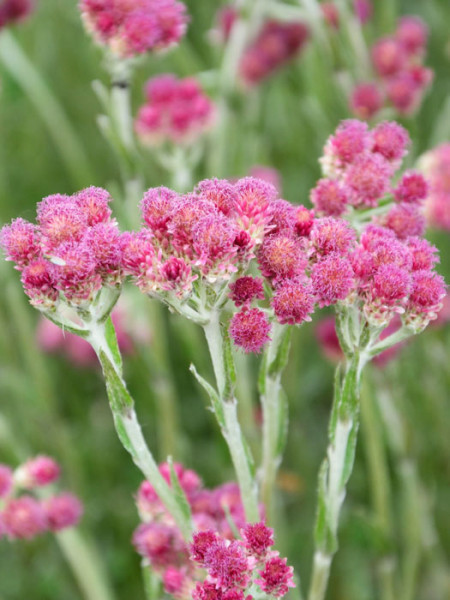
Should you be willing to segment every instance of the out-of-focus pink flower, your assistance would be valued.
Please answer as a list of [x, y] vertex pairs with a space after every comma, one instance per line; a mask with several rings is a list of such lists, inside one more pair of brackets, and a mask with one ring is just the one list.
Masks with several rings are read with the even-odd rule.
[[13, 488], [13, 473], [11, 468], [4, 464], [0, 464], [0, 499], [5, 497], [9, 495]]
[[254, 178], [261, 179], [269, 183], [275, 187], [277, 191], [281, 194], [282, 188], [281, 181], [281, 177], [279, 171], [273, 167], [269, 167], [260, 165], [254, 165], [250, 170], [249, 175]]
[[24, 19], [33, 11], [35, 4], [35, 0], [2, 0], [0, 7], [0, 29], [5, 26], [18, 22]]
[[429, 192], [425, 207], [427, 222], [433, 227], [450, 231], [450, 143], [444, 143], [429, 151], [421, 157], [418, 164], [419, 168], [425, 175], [429, 184]]
[[241, 59], [240, 70], [240, 76], [245, 85], [251, 86], [256, 85], [275, 72], [295, 56], [303, 47], [309, 37], [309, 29], [304, 23], [284, 23], [271, 20], [266, 22], [254, 41], [245, 51]]
[[87, 31], [92, 34], [97, 43], [105, 45], [115, 54], [121, 57], [129, 57], [151, 51], [162, 50], [180, 42], [186, 31], [188, 18], [184, 4], [175, 0], [134, 0], [130, 1], [116, 0], [80, 0], [79, 6]]
[[378, 113], [383, 106], [384, 98], [383, 94], [379, 86], [375, 82], [359, 83], [353, 90], [350, 99], [350, 109], [354, 115], [361, 119], [367, 120], [370, 119]]
[[45, 513], [39, 501], [31, 496], [25, 495], [19, 498], [8, 500], [2, 512], [2, 522], [7, 535], [11, 539], [30, 539], [43, 532], [48, 528], [47, 519]]
[[44, 508], [47, 518], [48, 526], [51, 531], [59, 531], [77, 525], [83, 513], [83, 508], [79, 499], [71, 493], [65, 492], [53, 496], [44, 502]]
[[52, 458], [47, 456], [38, 456], [29, 460], [21, 466], [19, 479], [20, 483], [23, 487], [31, 488], [45, 486], [55, 482], [60, 477], [60, 467], [56, 461]]
[[161, 75], [150, 80], [146, 85], [147, 102], [140, 108], [135, 123], [135, 130], [143, 145], [154, 146], [167, 142], [178, 143], [186, 145], [192, 144], [208, 130], [213, 122], [214, 112], [214, 106], [212, 102], [203, 91], [194, 77], [179, 79], [172, 75]]

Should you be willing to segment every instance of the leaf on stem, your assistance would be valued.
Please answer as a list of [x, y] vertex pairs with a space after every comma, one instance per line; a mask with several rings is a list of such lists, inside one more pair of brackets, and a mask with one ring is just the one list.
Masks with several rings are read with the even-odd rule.
[[206, 392], [211, 402], [211, 409], [215, 414], [220, 427], [223, 429], [226, 427], [225, 418], [223, 410], [223, 406], [221, 402], [218, 394], [214, 388], [200, 375], [193, 364], [190, 365], [190, 370], [193, 374], [199, 383], [203, 388]]

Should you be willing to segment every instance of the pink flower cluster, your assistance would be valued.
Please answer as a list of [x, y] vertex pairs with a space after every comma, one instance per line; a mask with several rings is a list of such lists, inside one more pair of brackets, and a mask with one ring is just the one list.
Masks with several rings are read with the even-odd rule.
[[90, 303], [103, 285], [115, 286], [120, 283], [122, 275], [120, 246], [119, 246], [120, 234], [115, 220], [111, 218], [109, 203], [111, 199], [107, 191], [100, 188], [90, 187], [71, 196], [57, 194], [46, 197], [37, 206], [37, 226], [19, 217], [0, 231], [0, 243], [8, 260], [15, 261], [17, 270], [21, 271], [21, 280], [25, 291], [33, 305], [42, 310], [53, 310], [62, 296], [70, 305], [78, 306]]
[[79, 5], [86, 28], [94, 37], [99, 44], [107, 46], [112, 53], [123, 58], [130, 57], [152, 51], [163, 50], [179, 42], [186, 32], [188, 20], [184, 4], [175, 0], [80, 0]]
[[291, 587], [295, 587], [293, 580], [293, 568], [287, 565], [287, 560], [280, 558], [278, 551], [270, 550], [274, 543], [273, 536], [273, 530], [267, 527], [263, 522], [252, 524], [246, 524], [241, 530], [242, 539], [228, 541], [211, 529], [202, 531], [194, 535], [191, 547], [191, 559], [200, 567], [206, 570], [207, 576], [203, 582], [198, 582], [192, 593], [193, 600], [245, 600], [253, 597], [246, 594], [252, 585], [258, 586], [260, 590], [269, 596], [280, 598], [284, 596]]
[[450, 231], [450, 143], [448, 142], [440, 145], [425, 154], [420, 161], [420, 169], [425, 173], [430, 186], [429, 193], [426, 204], [426, 215], [428, 223], [434, 228]]
[[178, 79], [173, 75], [167, 74], [155, 77], [149, 80], [145, 87], [146, 97], [146, 102], [139, 110], [135, 123], [135, 130], [142, 143], [149, 146], [157, 146], [167, 142], [185, 145], [191, 144], [204, 134], [211, 125], [214, 117], [214, 105], [201, 88], [196, 79], [192, 77]]
[[360, 83], [354, 89], [350, 99], [350, 107], [354, 115], [363, 119], [370, 119], [386, 104], [392, 106], [400, 115], [410, 115], [419, 107], [424, 93], [431, 83], [433, 76], [432, 71], [423, 65], [426, 48], [428, 32], [426, 25], [419, 17], [411, 16], [405, 16], [399, 20], [396, 30], [393, 35], [381, 38], [373, 45], [371, 53], [372, 59], [372, 64], [378, 79], [374, 81]]
[[35, 0], [3, 0], [0, 6], [0, 29], [10, 24], [20, 21], [28, 16], [34, 8]]
[[[166, 592], [171, 594], [176, 598], [190, 598], [196, 582], [203, 576], [195, 562], [198, 558], [198, 554], [190, 558], [190, 550], [173, 520], [160, 501], [153, 487], [148, 481], [144, 481], [138, 491], [136, 499], [139, 514], [142, 521], [133, 535], [133, 543], [138, 553], [146, 559], [154, 571], [160, 575]], [[174, 468], [180, 484], [190, 505], [194, 527], [197, 532], [206, 532], [210, 535], [219, 536], [225, 546], [235, 538], [230, 523], [237, 529], [245, 528], [245, 516], [238, 486], [234, 483], [227, 483], [213, 489], [204, 488], [199, 477], [195, 472], [175, 463]], [[171, 485], [169, 464], [163, 463], [159, 470], [166, 480]]]
[[81, 503], [73, 494], [66, 492], [51, 495], [44, 500], [39, 500], [31, 493], [38, 488], [50, 485], [58, 480], [60, 473], [60, 467], [54, 460], [46, 456], [39, 456], [26, 462], [14, 471], [8, 466], [0, 463], [0, 536], [5, 535], [10, 539], [30, 539], [47, 531], [56, 532], [69, 527], [75, 526], [80, 520], [83, 510]]
[[305, 45], [309, 37], [309, 30], [307, 26], [300, 22], [285, 23], [272, 20], [265, 22], [255, 39], [245, 51], [240, 61], [240, 78], [246, 86], [254, 86], [269, 77], [297, 55]]
[[[323, 17], [328, 25], [334, 29], [338, 29], [340, 25], [339, 7], [333, 2], [321, 2], [320, 5]], [[371, 0], [353, 0], [353, 8], [355, 15], [359, 22], [363, 25], [372, 18], [373, 8]]]

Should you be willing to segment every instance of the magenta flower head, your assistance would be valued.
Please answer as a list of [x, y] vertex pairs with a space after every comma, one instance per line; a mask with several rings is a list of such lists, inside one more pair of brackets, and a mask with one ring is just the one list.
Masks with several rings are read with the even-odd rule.
[[357, 207], [363, 206], [370, 207], [375, 207], [382, 198], [386, 194], [390, 191], [390, 178], [392, 174], [392, 169], [388, 162], [381, 156], [375, 153], [360, 154], [348, 168], [345, 175], [345, 181], [350, 191], [352, 204]]
[[151, 188], [145, 193], [140, 205], [143, 221], [157, 237], [164, 236], [167, 232], [167, 228], [173, 210], [179, 197], [177, 193], [165, 187], [159, 187], [155, 188]]
[[296, 211], [296, 216], [294, 228], [295, 232], [301, 237], [306, 237], [310, 234], [314, 221], [314, 211], [307, 209], [304, 205], [300, 205], [295, 207]]
[[255, 299], [263, 300], [265, 296], [264, 294], [263, 281], [262, 279], [249, 276], [245, 276], [239, 278], [229, 286], [231, 291], [229, 298], [230, 297], [237, 307], [244, 306], [248, 306]]
[[50, 253], [57, 248], [61, 244], [65, 242], [77, 242], [81, 240], [88, 227], [88, 220], [87, 213], [71, 197], [59, 194], [54, 194], [43, 199], [37, 206], [37, 220], [40, 226], [40, 232], [44, 239], [44, 245], [46, 253]]
[[274, 543], [273, 530], [266, 526], [264, 522], [258, 522], [260, 523], [247, 524], [241, 531], [245, 546], [249, 553], [259, 559], [266, 556], [267, 552]]
[[353, 269], [349, 260], [338, 253], [331, 253], [323, 258], [313, 265], [311, 272], [312, 287], [320, 307], [328, 306], [346, 299], [354, 289], [355, 285], [354, 274]]
[[206, 200], [211, 203], [222, 213], [226, 216], [232, 216], [235, 212], [237, 197], [237, 193], [233, 184], [229, 180], [210, 179], [201, 181], [197, 186], [195, 190], [201, 198]]
[[0, 499], [7, 497], [13, 489], [13, 473], [11, 469], [6, 465], [0, 463]]
[[333, 135], [328, 140], [325, 146], [322, 164], [326, 175], [333, 175], [335, 170], [339, 170], [348, 164], [353, 162], [355, 158], [369, 148], [371, 141], [367, 124], [355, 119], [351, 119], [341, 122]]
[[278, 234], [284, 234], [291, 235], [295, 233], [295, 227], [297, 219], [297, 214], [296, 207], [286, 200], [278, 199], [273, 201], [271, 205], [272, 213], [272, 217], [269, 226], [271, 235]]
[[401, 165], [401, 161], [407, 152], [410, 141], [408, 132], [401, 126], [395, 122], [390, 122], [386, 121], [377, 125], [372, 132], [373, 146], [372, 151], [382, 155], [383, 157], [394, 165], [394, 169]]
[[111, 211], [109, 204], [112, 200], [111, 196], [105, 189], [92, 186], [79, 192], [74, 195], [74, 199], [76, 204], [85, 216], [88, 226], [93, 226], [102, 223], [107, 223], [111, 217]]
[[399, 239], [405, 239], [411, 236], [422, 236], [425, 230], [425, 218], [420, 208], [413, 204], [403, 202], [392, 207], [383, 220], [383, 224], [394, 232]]
[[205, 552], [203, 561], [204, 567], [207, 571], [209, 576], [215, 579], [218, 587], [225, 591], [231, 588], [245, 588], [250, 579], [251, 573], [248, 560], [243, 551], [241, 544], [235, 541], [228, 543], [219, 538], [216, 542], [212, 543]]
[[60, 477], [60, 467], [56, 461], [50, 457], [46, 456], [38, 456], [23, 464], [19, 469], [17, 473], [17, 479], [21, 486], [28, 488], [40, 487], [48, 485], [55, 482]]
[[327, 179], [325, 178], [318, 181], [317, 185], [311, 192], [311, 201], [319, 215], [338, 217], [345, 213], [351, 200], [350, 189], [345, 185], [336, 179]]
[[56, 282], [51, 263], [44, 259], [36, 259], [26, 266], [22, 273], [21, 281], [25, 292], [30, 299], [31, 304], [37, 308], [45, 310], [53, 308], [57, 303], [59, 297], [59, 293], [55, 286]]
[[418, 237], [411, 237], [406, 239], [406, 242], [412, 256], [412, 270], [431, 270], [435, 264], [439, 263], [438, 251], [436, 247], [431, 244], [425, 239]]
[[47, 518], [48, 526], [51, 531], [59, 531], [67, 528], [76, 526], [80, 520], [83, 512], [83, 507], [79, 499], [71, 493], [65, 492], [54, 496], [45, 501], [44, 507]]
[[314, 311], [315, 299], [311, 286], [306, 278], [295, 280], [287, 280], [277, 287], [272, 301], [272, 305], [277, 319], [281, 324], [300, 324], [306, 321], [311, 321], [311, 315]]
[[27, 265], [34, 259], [38, 258], [41, 252], [39, 241], [39, 232], [37, 227], [33, 224], [20, 218], [12, 221], [11, 225], [3, 227], [0, 232], [0, 245], [6, 256], [6, 260], [10, 260], [16, 263], [16, 268], [21, 269]]
[[426, 177], [429, 184], [429, 193], [426, 204], [426, 218], [430, 225], [434, 227], [446, 230], [450, 230], [450, 143], [445, 143], [436, 147], [422, 156], [419, 162], [419, 167]]
[[258, 260], [261, 271], [265, 277], [274, 278], [275, 282], [287, 278], [293, 278], [304, 273], [307, 263], [306, 253], [303, 245], [300, 240], [288, 235], [275, 235], [271, 236], [267, 236], [260, 248], [258, 255]]
[[375, 302], [379, 302], [384, 305], [390, 306], [394, 305], [397, 301], [406, 300], [411, 289], [411, 275], [407, 270], [394, 264], [384, 264], [378, 269], [373, 278], [371, 289], [371, 297]]
[[274, 556], [267, 560], [264, 566], [264, 569], [258, 572], [260, 576], [260, 578], [254, 582], [267, 594], [279, 598], [283, 596], [288, 592], [289, 588], [295, 587], [293, 579], [293, 567], [287, 566], [287, 559], [282, 559], [278, 556]]
[[190, 547], [190, 554], [192, 559], [200, 565], [204, 567], [205, 561], [205, 557], [207, 553], [210, 549], [218, 540], [217, 533], [212, 530], [206, 530], [197, 533], [193, 535], [193, 540]]
[[2, 513], [2, 519], [4, 528], [7, 535], [10, 539], [30, 539], [45, 531], [48, 526], [45, 512], [41, 505], [37, 500], [30, 496], [24, 495], [19, 498], [8, 500]]
[[236, 345], [241, 348], [247, 353], [251, 352], [260, 353], [263, 347], [270, 339], [269, 335], [271, 327], [267, 317], [265, 313], [257, 308], [249, 309], [244, 309], [239, 312], [234, 314], [231, 320], [229, 332], [231, 337]]
[[412, 290], [408, 300], [406, 318], [407, 322], [419, 331], [428, 325], [429, 321], [436, 319], [438, 313], [441, 309], [443, 300], [446, 294], [446, 286], [442, 277], [433, 271], [425, 270], [414, 271], [412, 278]]
[[379, 85], [378, 84], [371, 82], [357, 84], [351, 94], [349, 103], [351, 112], [360, 119], [368, 120], [375, 116], [381, 109], [384, 101], [384, 97]]
[[110, 51], [122, 58], [126, 58], [152, 51], [162, 50], [178, 43], [185, 34], [188, 20], [184, 4], [175, 0], [134, 0], [128, 3], [121, 0], [81, 0], [79, 4], [82, 15], [87, 31], [92, 34], [97, 43], [108, 47]]
[[320, 256], [336, 252], [346, 256], [354, 247], [356, 242], [356, 232], [349, 226], [345, 220], [331, 217], [323, 217], [315, 220], [309, 236], [311, 247], [311, 254], [316, 254]]

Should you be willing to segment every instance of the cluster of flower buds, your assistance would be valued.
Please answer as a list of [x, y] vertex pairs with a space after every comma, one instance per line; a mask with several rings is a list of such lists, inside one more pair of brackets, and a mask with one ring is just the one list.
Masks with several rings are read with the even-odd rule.
[[115, 55], [121, 58], [126, 58], [152, 51], [164, 50], [179, 42], [186, 32], [188, 20], [184, 4], [175, 0], [134, 0], [130, 1], [116, 0], [80, 0], [80, 8], [86, 28], [98, 43], [105, 46]]
[[46, 495], [45, 499], [38, 499], [35, 493], [40, 489], [56, 482], [60, 475], [60, 467], [54, 460], [46, 456], [38, 456], [21, 465], [14, 472], [8, 465], [0, 464], [0, 536], [5, 535], [10, 539], [30, 539], [47, 531], [57, 532], [64, 529], [75, 526], [80, 520], [83, 510], [81, 503], [74, 495], [68, 492]]
[[[244, 600], [246, 588], [253, 582], [269, 595], [281, 598], [292, 585], [292, 567], [287, 567], [285, 559], [280, 559], [278, 553], [272, 550], [273, 532], [262, 523], [246, 524], [243, 506], [237, 484], [227, 483], [213, 489], [204, 488], [199, 477], [194, 471], [184, 468], [179, 464], [174, 464], [173, 469], [190, 506], [195, 533], [191, 546], [184, 542], [180, 532], [160, 501], [152, 485], [147, 481], [143, 482], [138, 491], [136, 502], [142, 522], [135, 531], [133, 541], [137, 551], [160, 577], [166, 592], [181, 600], [192, 598], [198, 600], [230, 598]], [[163, 463], [159, 470], [170, 486], [171, 474], [168, 463]], [[242, 539], [236, 539], [237, 531], [241, 531]], [[204, 568], [209, 574], [204, 582]]]
[[71, 196], [57, 194], [46, 197], [37, 206], [37, 225], [19, 218], [1, 229], [0, 241], [8, 260], [13, 260], [21, 274], [21, 279], [25, 292], [34, 306], [44, 311], [55, 311], [62, 299], [67, 304], [74, 307], [88, 306], [103, 286], [114, 288], [120, 284], [122, 275], [120, 244], [120, 234], [115, 220], [111, 218], [109, 203], [111, 199], [107, 191], [100, 188], [90, 187]]
[[0, 29], [6, 26], [20, 21], [28, 16], [34, 8], [35, 0], [3, 0], [0, 4]]
[[[339, 29], [340, 23], [339, 6], [334, 2], [321, 2], [320, 6], [323, 17], [328, 25], [335, 29]], [[353, 8], [355, 15], [359, 22], [363, 25], [372, 19], [373, 9], [371, 0], [353, 0]]]
[[158, 146], [167, 142], [177, 144], [188, 145], [193, 143], [207, 131], [212, 123], [214, 115], [214, 105], [201, 88], [197, 80], [192, 77], [178, 79], [173, 75], [167, 74], [155, 77], [149, 80], [145, 86], [146, 102], [140, 109], [135, 122], [135, 130], [141, 142], [148, 146]]
[[426, 215], [428, 223], [435, 228], [450, 231], [450, 143], [447, 142], [442, 144], [423, 155], [419, 162], [419, 168], [426, 176], [429, 183], [429, 192], [426, 204]]
[[240, 77], [245, 86], [257, 85], [277, 71], [296, 56], [303, 48], [309, 37], [309, 29], [304, 23], [298, 22], [287, 23], [272, 20], [265, 22], [255, 39], [245, 50], [240, 63]]
[[353, 91], [350, 100], [350, 106], [353, 113], [359, 118], [370, 119], [386, 104], [392, 107], [401, 115], [409, 115], [419, 108], [424, 92], [431, 83], [433, 74], [431, 70], [423, 65], [426, 48], [428, 31], [426, 25], [419, 17], [411, 16], [405, 16], [399, 20], [395, 33], [391, 36], [387, 36], [380, 39], [373, 45], [371, 53], [373, 67], [377, 76], [377, 80], [358, 84]]

